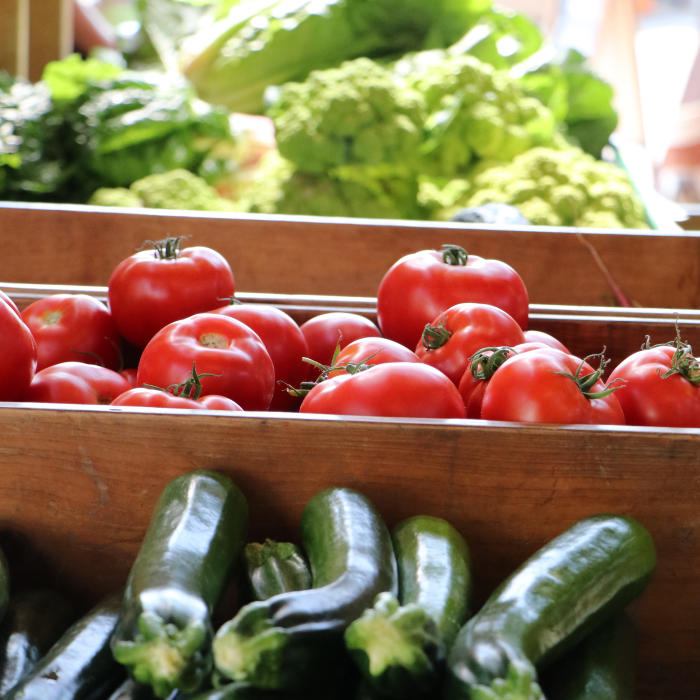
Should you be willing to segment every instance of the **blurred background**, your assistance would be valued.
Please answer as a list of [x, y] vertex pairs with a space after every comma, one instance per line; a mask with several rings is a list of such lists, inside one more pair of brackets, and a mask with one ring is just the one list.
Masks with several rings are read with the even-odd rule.
[[[498, 4], [525, 14], [539, 26], [554, 49], [575, 48], [588, 57], [593, 68], [613, 86], [619, 121], [615, 134], [615, 144], [648, 203], [653, 200], [665, 219], [680, 221], [684, 229], [700, 229], [700, 0], [505, 0]], [[136, 45], [140, 30], [136, 0], [1, 0], [0, 5], [0, 69], [37, 80], [46, 62], [76, 50], [86, 55], [96, 44], [110, 45], [129, 51]]]

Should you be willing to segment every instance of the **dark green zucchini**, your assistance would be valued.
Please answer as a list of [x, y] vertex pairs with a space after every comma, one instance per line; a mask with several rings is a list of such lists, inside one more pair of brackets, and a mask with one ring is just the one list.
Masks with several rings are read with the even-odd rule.
[[0, 633], [0, 698], [20, 681], [23, 676], [31, 671], [42, 657], [70, 626], [77, 616], [74, 607], [65, 596], [52, 589], [43, 588], [32, 590], [21, 590], [12, 596]]
[[635, 669], [637, 642], [636, 630], [630, 618], [624, 613], [620, 613], [597, 627], [571, 650], [547, 669], [543, 679], [543, 688], [548, 700], [634, 700], [635, 692]]
[[155, 697], [150, 686], [139, 683], [132, 678], [127, 677], [118, 688], [116, 688], [107, 700], [155, 700]]
[[252, 598], [256, 600], [264, 600], [280, 593], [311, 588], [311, 573], [307, 562], [303, 554], [297, 545], [291, 542], [285, 542], [266, 539], [262, 542], [249, 542], [244, 549], [244, 556], [246, 567], [246, 575]]
[[385, 592], [378, 596], [373, 607], [367, 610], [346, 629], [345, 638], [347, 649], [371, 687], [387, 698], [408, 698], [431, 697], [435, 692], [443, 672], [446, 651], [467, 618], [471, 594], [470, 555], [466, 542], [450, 523], [440, 518], [420, 515], [400, 522], [391, 533], [398, 567], [399, 598]]
[[128, 577], [123, 599], [121, 619], [112, 641], [113, 656], [128, 668], [132, 677], [139, 682], [151, 686], [156, 696], [164, 698], [176, 689], [196, 691], [212, 669], [211, 642], [213, 636], [212, 611], [224, 589], [240, 556], [247, 532], [248, 510], [246, 499], [231, 479], [219, 473], [202, 469], [183, 474], [168, 483], [155, 505], [149, 525]]
[[605, 619], [620, 611], [644, 590], [656, 566], [656, 552], [650, 533], [636, 520], [628, 516], [601, 514], [582, 519], [538, 550], [496, 589], [483, 606], [461, 629], [448, 655], [446, 699], [451, 700], [480, 697], [506, 698], [508, 692], [518, 692], [526, 698], [543, 698], [537, 672], [579, 642]]
[[369, 606], [381, 591], [397, 591], [396, 565], [389, 531], [373, 505], [365, 496], [349, 488], [335, 487], [316, 493], [305, 507], [301, 520], [301, 545], [311, 568], [313, 589], [278, 594], [264, 601], [255, 601], [246, 605], [217, 631], [213, 644], [216, 669], [225, 677], [260, 687], [293, 690], [318, 686], [325, 674], [337, 674], [349, 660], [344, 648], [343, 635], [345, 628]]
[[7, 700], [103, 700], [124, 680], [124, 670], [112, 657], [109, 644], [119, 616], [121, 597], [121, 592], [101, 602], [71, 625], [34, 667], [3, 698]]

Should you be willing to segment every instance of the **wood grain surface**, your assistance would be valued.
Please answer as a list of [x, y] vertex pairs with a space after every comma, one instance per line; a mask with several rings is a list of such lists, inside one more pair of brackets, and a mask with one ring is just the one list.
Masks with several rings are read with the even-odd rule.
[[445, 517], [462, 532], [472, 550], [479, 603], [502, 578], [540, 546], [580, 518], [596, 512], [620, 512], [635, 516], [650, 530], [658, 550], [659, 564], [651, 585], [630, 608], [640, 632], [639, 698], [693, 698], [700, 681], [700, 601], [700, 550], [698, 546], [700, 469], [699, 430], [516, 425], [505, 423], [336, 418], [277, 414], [236, 414], [99, 407], [48, 407], [4, 404], [0, 410], [0, 529], [30, 561], [31, 576], [51, 576], [87, 603], [122, 584], [142, 538], [156, 498], [167, 482], [181, 472], [206, 466], [229, 474], [249, 498], [252, 537], [297, 538], [300, 513], [314, 492], [334, 484], [358, 488], [374, 501], [390, 525], [416, 512]]
[[402, 255], [426, 248], [438, 248], [444, 243], [457, 243], [479, 256], [504, 260], [517, 270], [525, 282], [532, 302], [541, 304], [618, 305], [700, 309], [700, 232], [606, 231], [523, 227], [515, 229], [448, 223], [260, 216], [150, 210], [124, 210], [82, 206], [15, 205], [0, 202], [0, 231], [13, 245], [4, 247], [0, 262], [0, 278], [9, 282], [104, 285], [120, 260], [143, 246], [145, 241], [176, 235], [186, 236], [186, 244], [208, 245], [220, 251], [232, 266], [240, 291], [257, 292], [374, 296], [383, 273]]

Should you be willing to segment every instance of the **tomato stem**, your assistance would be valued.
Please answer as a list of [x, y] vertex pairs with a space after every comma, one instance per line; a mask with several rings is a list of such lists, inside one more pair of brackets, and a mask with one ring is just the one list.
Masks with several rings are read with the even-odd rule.
[[468, 253], [466, 249], [456, 244], [444, 244], [441, 246], [442, 254], [442, 259], [445, 264], [456, 266], [466, 266], [468, 259]]
[[180, 247], [183, 236], [178, 236], [176, 237], [170, 237], [157, 241], [145, 241], [154, 248], [154, 256], [159, 259], [166, 259], [170, 260], [177, 259], [180, 253]]
[[700, 363], [694, 355], [690, 344], [682, 340], [679, 327], [676, 324], [676, 337], [669, 342], [651, 345], [649, 336], [647, 336], [642, 349], [649, 349], [657, 347], [665, 347], [669, 346], [675, 348], [671, 361], [669, 370], [660, 375], [662, 378], [666, 378], [675, 374], [679, 374], [694, 385], [700, 385]]
[[[555, 372], [555, 373], [572, 379], [578, 386], [581, 391], [588, 399], [603, 398], [611, 394], [618, 389], [622, 387], [622, 383], [614, 387], [612, 383], [605, 385], [603, 390], [595, 392], [589, 390], [600, 380], [610, 360], [605, 358], [605, 347], [601, 352], [592, 354], [587, 356], [582, 359], [574, 374], [567, 372]], [[595, 357], [601, 358], [597, 369], [586, 374], [581, 374], [586, 362]]]
[[437, 325], [433, 326], [429, 322], [424, 328], [421, 340], [423, 347], [427, 350], [434, 350], [439, 348], [446, 344], [452, 334], [444, 325], [444, 320], [440, 319]]
[[486, 347], [479, 350], [471, 356], [469, 366], [472, 376], [477, 380], [482, 380], [486, 381], [491, 378], [497, 369], [511, 356], [515, 354], [515, 350], [509, 346], [496, 346], [494, 347]]

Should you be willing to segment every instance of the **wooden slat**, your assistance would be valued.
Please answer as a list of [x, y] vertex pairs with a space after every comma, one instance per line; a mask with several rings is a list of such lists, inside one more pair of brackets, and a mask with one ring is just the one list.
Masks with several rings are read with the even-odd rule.
[[0, 235], [13, 244], [5, 246], [0, 261], [0, 278], [12, 282], [105, 285], [116, 264], [148, 241], [172, 235], [185, 235], [187, 244], [209, 245], [220, 251], [230, 262], [240, 289], [255, 292], [298, 294], [375, 296], [381, 276], [401, 255], [425, 248], [438, 248], [444, 243], [459, 243], [475, 254], [505, 260], [522, 275], [534, 304], [620, 305], [597, 261], [601, 261], [633, 306], [700, 309], [700, 232], [620, 232], [529, 227], [514, 229], [448, 223], [226, 215], [150, 210], [120, 211], [91, 207], [13, 205], [0, 202]]
[[313, 493], [332, 484], [356, 487], [373, 499], [390, 525], [411, 514], [424, 513], [446, 517], [463, 533], [472, 550], [478, 604], [501, 579], [543, 543], [580, 518], [599, 511], [633, 514], [652, 532], [660, 560], [651, 585], [631, 609], [640, 631], [637, 699], [694, 698], [700, 681], [700, 610], [697, 593], [700, 588], [699, 507], [700, 467], [699, 430], [516, 425], [505, 423], [340, 418], [274, 414], [236, 414], [99, 407], [27, 407], [0, 405], [0, 526], [16, 558], [17, 586], [22, 582], [21, 554], [27, 562], [28, 576], [50, 578], [76, 594], [84, 605], [122, 584], [139, 545], [155, 500], [167, 481], [181, 472], [199, 467], [217, 468], [233, 477], [250, 501], [251, 539], [266, 536], [297, 539], [301, 510]]
[[40, 79], [46, 64], [51, 61], [60, 59], [71, 53], [73, 46], [73, 6], [74, 0], [29, 0], [29, 66], [28, 73], [30, 80], [35, 81]]

